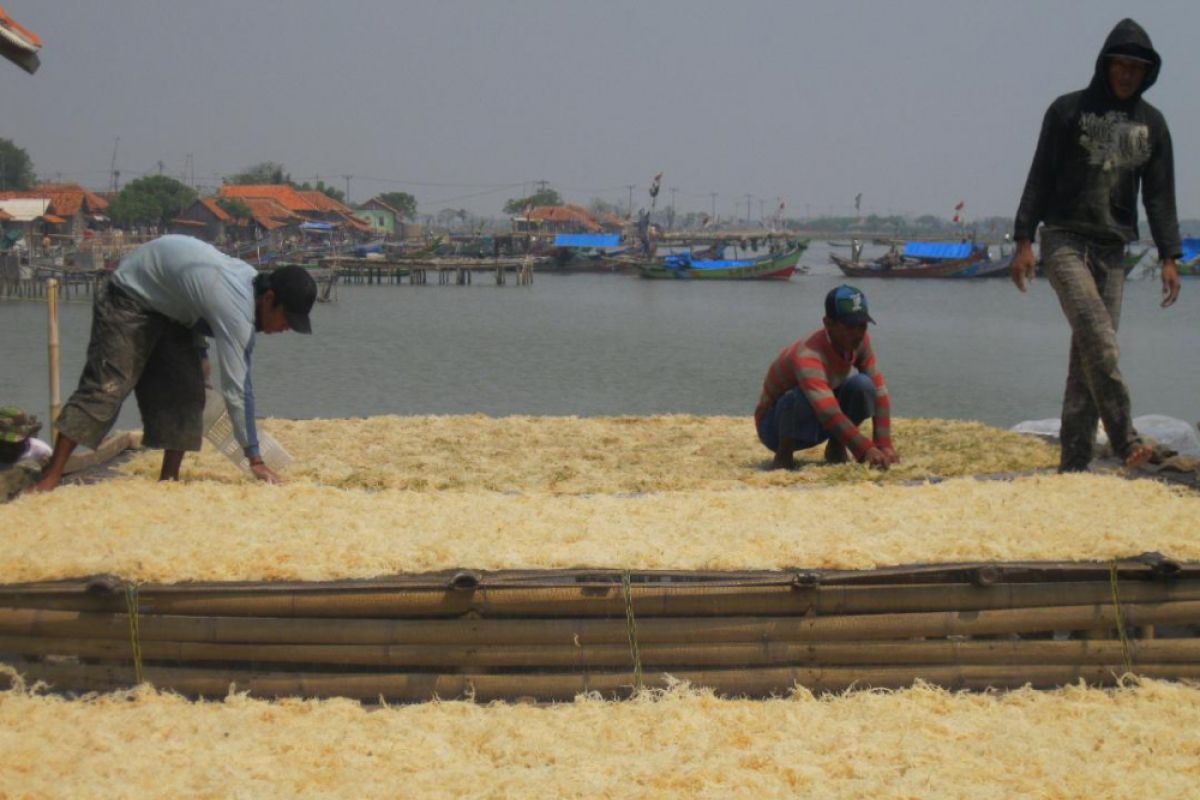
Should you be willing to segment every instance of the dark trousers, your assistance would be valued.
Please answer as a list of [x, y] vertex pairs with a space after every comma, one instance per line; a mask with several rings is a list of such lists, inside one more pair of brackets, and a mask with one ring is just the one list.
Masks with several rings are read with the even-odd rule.
[[86, 362], [77, 388], [63, 408], [58, 420], [58, 429], [63, 435], [94, 449], [114, 425], [123, 402], [132, 391], [136, 396], [143, 422], [145, 446], [160, 449], [199, 451], [202, 438], [202, 419], [205, 397], [202, 364], [202, 338], [183, 326], [148, 308], [110, 281], [96, 292]]
[[1051, 228], [1042, 228], [1041, 250], [1045, 273], [1058, 295], [1060, 304], [1072, 330], [1069, 367], [1062, 407], [1060, 470], [1085, 470], [1092, 458], [1098, 422], [1102, 420], [1115, 453], [1123, 459], [1141, 441], [1132, 423], [1130, 393], [1118, 367], [1119, 351], [1117, 336], [1125, 279], [1123, 259], [1125, 247], [1120, 243], [1099, 243], [1077, 234]]
[[[781, 441], [786, 439], [792, 440], [796, 450], [808, 449], [829, 439], [829, 433], [821, 424], [812, 405], [802, 391], [797, 386], [779, 397], [758, 424], [758, 434], [761, 442], [773, 452], [777, 452]], [[855, 425], [874, 416], [876, 401], [876, 389], [871, 378], [865, 374], [859, 373], [851, 377], [833, 392], [839, 406]]]

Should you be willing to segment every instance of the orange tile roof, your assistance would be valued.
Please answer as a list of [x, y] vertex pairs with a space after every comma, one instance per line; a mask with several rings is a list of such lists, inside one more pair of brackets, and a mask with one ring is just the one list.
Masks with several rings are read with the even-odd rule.
[[332, 212], [342, 214], [347, 214], [351, 213], [351, 209], [338, 201], [320, 191], [314, 190], [298, 190], [298, 194], [313, 205], [320, 211]]
[[225, 222], [231, 221], [232, 217], [217, 203], [216, 199], [209, 197], [199, 198], [199, 202], [216, 217], [218, 221]]
[[249, 209], [254, 220], [265, 229], [272, 230], [303, 221], [303, 218], [291, 212], [275, 200], [267, 198], [241, 197], [240, 199]]
[[103, 212], [109, 203], [99, 195], [76, 184], [42, 184], [28, 190], [0, 192], [0, 199], [40, 198], [50, 200], [50, 211], [58, 216], [69, 217], [81, 212], [93, 214]]
[[35, 49], [40, 49], [42, 46], [42, 41], [36, 34], [18, 23], [9, 16], [2, 6], [0, 8], [0, 27], [6, 28], [16, 33]]
[[573, 222], [582, 226], [590, 231], [600, 231], [601, 227], [584, 208], [576, 205], [567, 204], [560, 206], [543, 206], [532, 209], [526, 216], [530, 220], [553, 222]]
[[270, 185], [226, 185], [221, 187], [220, 195], [224, 197], [235, 197], [242, 199], [272, 200], [291, 212], [312, 212], [321, 210], [303, 196], [300, 192], [290, 185], [280, 184]]

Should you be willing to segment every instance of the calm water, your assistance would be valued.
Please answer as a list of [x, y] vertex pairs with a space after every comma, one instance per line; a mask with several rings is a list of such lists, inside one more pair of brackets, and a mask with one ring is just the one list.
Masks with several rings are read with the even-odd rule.
[[[828, 263], [825, 244], [815, 243], [802, 259], [814, 272], [785, 283], [707, 283], [647, 281], [626, 275], [538, 275], [532, 288], [495, 287], [486, 275], [471, 286], [339, 286], [337, 303], [317, 306], [313, 315], [315, 334], [261, 337], [256, 348], [255, 382], [261, 415], [293, 418], [448, 413], [583, 415], [686, 413], [750, 415], [767, 365], [784, 345], [821, 325], [823, 295], [843, 279]], [[859, 280], [879, 324], [872, 328], [897, 415], [976, 419], [1003, 426], [1057, 415], [1066, 369], [1068, 330], [1049, 284], [1040, 280], [1023, 296], [1006, 281], [891, 281]], [[1132, 386], [1135, 414], [1161, 413], [1191, 421], [1200, 420], [1200, 281], [1186, 279], [1180, 302], [1167, 312], [1158, 307], [1159, 282], [1133, 279], [1127, 285], [1122, 325], [1123, 369]], [[0, 301], [0, 403], [17, 403], [45, 416], [48, 403], [45, 304]], [[68, 397], [83, 364], [91, 304], [72, 301], [61, 312], [63, 394]], [[119, 424], [137, 426], [136, 407], [130, 399]]]

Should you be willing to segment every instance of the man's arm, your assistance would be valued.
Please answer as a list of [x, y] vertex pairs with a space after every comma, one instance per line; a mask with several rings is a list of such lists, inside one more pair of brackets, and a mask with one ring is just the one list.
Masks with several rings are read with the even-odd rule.
[[1054, 103], [1045, 113], [1034, 156], [1015, 219], [1013, 236], [1017, 248], [1010, 264], [1010, 276], [1013, 282], [1022, 292], [1026, 291], [1027, 282], [1033, 278], [1036, 268], [1036, 259], [1032, 246], [1039, 223], [1044, 219], [1046, 207], [1054, 182], [1054, 146], [1058, 125], [1058, 116]]
[[1161, 123], [1161, 131], [1150, 158], [1143, 171], [1143, 202], [1161, 263], [1162, 293], [1162, 307], [1168, 307], [1174, 304], [1179, 297], [1181, 286], [1176, 261], [1182, 254], [1182, 243], [1180, 238], [1176, 208], [1172, 140], [1164, 119]]
[[798, 385], [813, 408], [819, 423], [835, 439], [850, 450], [858, 461], [862, 462], [868, 458], [868, 452], [874, 449], [873, 444], [849, 418], [842, 410], [828, 381], [825, 365], [818, 355], [810, 350], [798, 352], [795, 364]]
[[890, 395], [883, 373], [879, 371], [871, 337], [866, 337], [864, 345], [864, 351], [858, 368], [871, 379], [876, 391], [876, 401], [873, 425], [874, 446], [882, 456], [882, 465], [871, 462], [872, 466], [880, 466], [884, 468], [901, 461], [893, 445], [890, 433]]

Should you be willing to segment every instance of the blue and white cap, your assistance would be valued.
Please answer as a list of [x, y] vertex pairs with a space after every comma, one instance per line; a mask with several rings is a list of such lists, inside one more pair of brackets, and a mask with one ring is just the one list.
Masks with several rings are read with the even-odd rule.
[[869, 314], [866, 296], [857, 288], [847, 285], [842, 285], [830, 291], [825, 298], [825, 315], [836, 321], [851, 325], [863, 325], [876, 322]]

